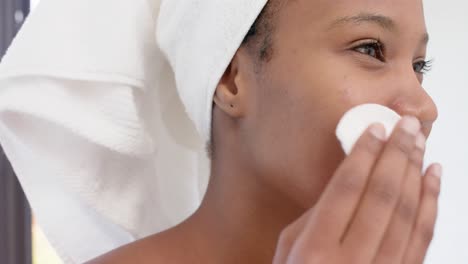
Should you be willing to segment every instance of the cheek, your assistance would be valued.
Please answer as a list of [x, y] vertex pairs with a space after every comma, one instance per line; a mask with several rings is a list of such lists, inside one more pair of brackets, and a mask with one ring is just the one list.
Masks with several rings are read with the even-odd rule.
[[265, 181], [279, 189], [302, 207], [309, 207], [318, 197], [344, 155], [335, 136], [335, 130], [337, 122], [347, 105], [343, 104], [351, 94], [347, 94], [348, 90], [341, 87], [337, 87], [335, 83], [318, 78], [303, 77], [308, 75], [295, 74], [288, 77], [271, 79], [270, 84], [263, 86], [254, 103], [256, 118], [250, 121], [250, 130], [254, 136], [247, 139], [252, 147], [250, 152], [254, 154], [250, 162], [254, 162], [253, 166]]
[[335, 135], [336, 126], [340, 118], [347, 110], [356, 105], [369, 102], [378, 102], [379, 94], [376, 89], [369, 89], [377, 81], [364, 78], [343, 64], [339, 64], [331, 60], [317, 59], [311, 65], [297, 64], [278, 63], [289, 66], [271, 70], [269, 77], [257, 84], [259, 88], [250, 104], [255, 113], [248, 122], [248, 135], [245, 139], [249, 146], [249, 162], [264, 181], [280, 190], [298, 204], [306, 208], [311, 206], [319, 196], [343, 158], [344, 154]]

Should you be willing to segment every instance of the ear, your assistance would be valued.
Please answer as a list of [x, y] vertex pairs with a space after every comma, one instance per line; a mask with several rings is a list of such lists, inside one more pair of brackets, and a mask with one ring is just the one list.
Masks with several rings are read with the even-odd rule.
[[237, 51], [230, 64], [224, 73], [216, 89], [214, 96], [214, 102], [223, 112], [232, 117], [242, 117], [245, 113], [245, 97], [246, 82], [245, 69], [241, 69], [240, 66], [249, 67], [245, 64], [246, 62], [241, 53]]

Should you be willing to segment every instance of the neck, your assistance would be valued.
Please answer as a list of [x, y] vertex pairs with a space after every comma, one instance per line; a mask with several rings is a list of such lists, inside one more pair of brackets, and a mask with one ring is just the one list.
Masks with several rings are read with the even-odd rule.
[[200, 248], [201, 252], [208, 250], [216, 260], [212, 263], [271, 263], [273, 257], [280, 232], [289, 224], [299, 217], [304, 211], [273, 188], [262, 182], [258, 176], [251, 173], [236, 159], [228, 156], [218, 155], [217, 158], [230, 157], [213, 161], [211, 180], [205, 197], [200, 208], [185, 224], [198, 246], [206, 248]]

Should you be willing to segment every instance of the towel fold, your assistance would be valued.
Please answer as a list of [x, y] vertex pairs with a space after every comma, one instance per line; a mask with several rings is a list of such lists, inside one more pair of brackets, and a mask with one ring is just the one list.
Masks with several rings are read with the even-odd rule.
[[0, 64], [0, 142], [16, 173], [38, 221], [48, 238], [66, 263], [81, 263], [133, 240], [164, 230], [181, 222], [197, 209], [205, 192], [209, 177], [209, 162], [205, 152], [205, 145], [210, 136], [212, 97], [218, 82], [245, 35], [268, 0], [162, 0], [100, 0], [42, 0], [35, 10], [28, 18]]

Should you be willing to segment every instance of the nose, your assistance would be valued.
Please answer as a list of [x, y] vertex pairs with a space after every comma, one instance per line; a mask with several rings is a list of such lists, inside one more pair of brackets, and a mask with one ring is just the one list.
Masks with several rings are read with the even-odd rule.
[[397, 95], [391, 104], [392, 109], [402, 116], [414, 116], [420, 120], [423, 134], [428, 138], [432, 130], [432, 126], [438, 117], [438, 110], [436, 104], [427, 92], [425, 91], [412, 68], [411, 70], [411, 75], [407, 75], [407, 78], [399, 78], [398, 93]]

